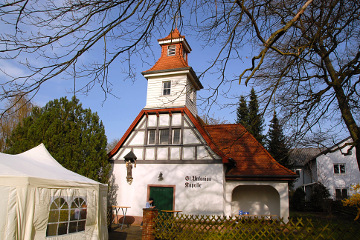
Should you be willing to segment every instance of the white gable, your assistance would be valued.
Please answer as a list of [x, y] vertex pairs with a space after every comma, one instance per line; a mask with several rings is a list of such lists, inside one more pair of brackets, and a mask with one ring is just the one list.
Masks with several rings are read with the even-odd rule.
[[[174, 113], [164, 112], [162, 113], [153, 114], [149, 113], [141, 118], [139, 122], [143, 127], [136, 127], [129, 135], [117, 153], [111, 158], [114, 160], [124, 161], [124, 156], [131, 151], [133, 151], [137, 158], [137, 160], [159, 160], [163, 161], [180, 160], [217, 160], [222, 159], [214, 153], [194, 125], [186, 115], [182, 113]], [[161, 134], [169, 134], [164, 136]], [[152, 141], [149, 140], [153, 137]]]

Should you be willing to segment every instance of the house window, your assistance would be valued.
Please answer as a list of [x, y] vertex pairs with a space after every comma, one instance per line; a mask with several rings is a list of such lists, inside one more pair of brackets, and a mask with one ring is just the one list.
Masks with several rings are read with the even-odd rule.
[[187, 60], [187, 54], [184, 50], [183, 52], [183, 57], [186, 62]]
[[334, 174], [344, 174], [345, 172], [345, 164], [334, 164]]
[[160, 144], [168, 144], [169, 142], [169, 129], [162, 129], [158, 132], [160, 132]]
[[172, 143], [175, 144], [180, 144], [180, 129], [173, 129], [172, 132]]
[[347, 193], [347, 189], [335, 189], [336, 199], [337, 200], [342, 200], [348, 197]]
[[155, 144], [156, 142], [155, 138], [156, 134], [155, 136], [156, 130], [154, 129], [150, 130], [148, 130], [148, 144]]
[[189, 98], [192, 103], [193, 101], [194, 103], [195, 97], [195, 92], [192, 88], [189, 95]]
[[77, 232], [85, 231], [86, 218], [87, 212], [87, 206], [86, 202], [83, 197], [70, 198], [70, 201], [68, 201], [62, 197], [56, 197], [51, 203], [50, 208], [47, 228], [46, 232], [46, 236], [55, 236], [67, 234]]
[[170, 95], [171, 85], [171, 81], [167, 81], [163, 82], [163, 95]]
[[167, 48], [167, 55], [170, 56], [174, 56], [176, 52], [176, 46], [174, 45], [169, 45]]

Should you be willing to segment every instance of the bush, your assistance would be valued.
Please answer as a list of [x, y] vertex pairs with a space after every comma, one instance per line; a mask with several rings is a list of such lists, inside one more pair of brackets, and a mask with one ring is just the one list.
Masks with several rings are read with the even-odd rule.
[[317, 183], [312, 186], [312, 193], [310, 199], [310, 203], [314, 211], [325, 211], [329, 210], [329, 200], [330, 194], [328, 190], [324, 185], [320, 183]]
[[358, 220], [360, 216], [360, 184], [354, 184], [356, 185], [352, 185], [351, 188], [352, 191], [355, 192], [352, 196], [347, 199], [343, 200], [342, 202], [344, 206], [355, 207], [356, 209], [356, 216], [354, 220]]
[[306, 195], [302, 187], [298, 187], [294, 192], [290, 194], [290, 208], [294, 210], [301, 211], [303, 211], [305, 207], [305, 195]]

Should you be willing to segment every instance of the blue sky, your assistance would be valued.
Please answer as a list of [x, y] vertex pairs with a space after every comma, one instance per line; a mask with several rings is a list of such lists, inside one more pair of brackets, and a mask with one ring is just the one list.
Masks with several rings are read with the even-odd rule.
[[[120, 139], [130, 125], [146, 104], [146, 96], [147, 80], [142, 76], [141, 72], [150, 68], [160, 56], [161, 49], [157, 42], [153, 42], [152, 50], [156, 58], [147, 60], [150, 65], [136, 64], [134, 70], [136, 74], [135, 81], [127, 79], [125, 74], [120, 71], [123, 67], [120, 61], [115, 62], [112, 66], [109, 72], [109, 80], [113, 83], [112, 92], [116, 97], [109, 95], [106, 100], [104, 94], [99, 86], [95, 86], [86, 96], [81, 94], [76, 94], [85, 108], [90, 108], [93, 112], [97, 112], [104, 124], [107, 137], [109, 142], [115, 139]], [[210, 108], [209, 113], [210, 117], [221, 119], [230, 123], [234, 123], [236, 116], [235, 112], [236, 106], [230, 106], [226, 104], [237, 103], [237, 98], [242, 94], [244, 95], [250, 93], [250, 87], [243, 84], [239, 85], [237, 79], [230, 85], [222, 86], [219, 97], [214, 105]], [[208, 67], [218, 50], [216, 46], [207, 46], [203, 42], [199, 42], [193, 34], [184, 27], [180, 33], [185, 36], [193, 51], [189, 54], [189, 64], [197, 74], [201, 73]], [[69, 98], [73, 95], [73, 81], [60, 77], [44, 83], [39, 92], [34, 99], [35, 103], [40, 106], [44, 106], [48, 101], [65, 96]], [[218, 83], [218, 74], [214, 74], [210, 71], [205, 77], [200, 79], [205, 89], [198, 91], [198, 114], [201, 116], [205, 114], [204, 108], [208, 108], [208, 104], [201, 104], [200, 98], [208, 97], [211, 92], [208, 87], [215, 87]], [[240, 59], [231, 61], [227, 71], [226, 78], [235, 80], [244, 68], [249, 67], [249, 63], [245, 63]], [[154, 39], [168, 36], [170, 28]], [[243, 59], [252, 59], [248, 52]], [[77, 82], [76, 85], [80, 86], [82, 82]], [[134, 62], [141, 62], [133, 58]], [[225, 95], [224, 92], [229, 90]]]

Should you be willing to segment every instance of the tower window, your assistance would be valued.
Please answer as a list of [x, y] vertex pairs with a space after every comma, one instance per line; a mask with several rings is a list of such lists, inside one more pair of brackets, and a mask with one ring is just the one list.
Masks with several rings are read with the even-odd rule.
[[167, 48], [167, 55], [170, 56], [174, 56], [176, 52], [176, 46], [174, 45], [169, 45]]
[[196, 94], [194, 89], [191, 89], [190, 91], [189, 98], [191, 102], [194, 102], [195, 100], [195, 94]]
[[170, 95], [171, 85], [171, 81], [167, 81], [163, 82], [163, 95]]

